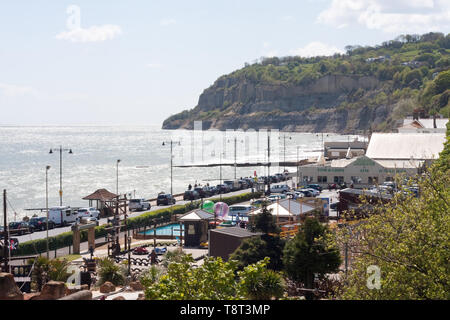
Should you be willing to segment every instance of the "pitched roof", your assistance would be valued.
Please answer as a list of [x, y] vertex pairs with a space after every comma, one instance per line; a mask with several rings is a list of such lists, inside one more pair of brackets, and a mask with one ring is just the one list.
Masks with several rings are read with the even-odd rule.
[[210, 232], [214, 232], [224, 234], [230, 235], [234, 236], [234, 237], [245, 238], [262, 235], [264, 233], [258, 232], [252, 232], [246, 229], [245, 229], [238, 227], [223, 227], [225, 228], [211, 229]]
[[[268, 209], [272, 209], [271, 215], [282, 217], [286, 217], [296, 215], [305, 214], [316, 209], [310, 205], [305, 203], [301, 203], [295, 200], [291, 199], [282, 199], [267, 206]], [[255, 215], [261, 212], [262, 208], [249, 213], [249, 215]]]
[[110, 201], [117, 197], [117, 195], [108, 191], [109, 190], [103, 189], [98, 189], [93, 193], [83, 198], [83, 200], [95, 200], [106, 201]]
[[186, 214], [179, 218], [180, 221], [195, 221], [206, 220], [210, 220], [214, 219], [214, 215], [208, 212], [201, 209], [197, 209]]
[[436, 159], [439, 157], [439, 153], [443, 150], [446, 139], [444, 133], [373, 133], [366, 153], [366, 156], [375, 160], [382, 159], [386, 160], [390, 159], [394, 160], [398, 159], [427, 160]]

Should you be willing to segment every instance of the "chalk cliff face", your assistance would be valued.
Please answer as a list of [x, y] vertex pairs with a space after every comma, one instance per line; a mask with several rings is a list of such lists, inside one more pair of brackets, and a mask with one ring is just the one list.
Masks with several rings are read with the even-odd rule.
[[380, 84], [376, 78], [365, 76], [327, 75], [305, 86], [286, 84], [256, 84], [246, 79], [222, 77], [201, 94], [197, 107], [189, 112], [185, 111], [169, 118], [163, 124], [163, 129], [193, 129], [194, 121], [202, 121], [203, 129], [215, 128], [220, 130], [233, 129], [276, 129], [289, 131], [310, 132], [352, 132], [356, 130], [368, 130], [372, 123], [381, 123], [386, 119], [389, 109], [385, 106], [355, 110], [336, 109], [342, 102], [346, 101], [349, 95], [359, 89], [367, 91], [376, 90]]

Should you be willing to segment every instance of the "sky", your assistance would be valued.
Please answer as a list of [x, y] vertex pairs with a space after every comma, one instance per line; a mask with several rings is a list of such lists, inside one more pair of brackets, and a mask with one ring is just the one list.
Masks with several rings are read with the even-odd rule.
[[304, 56], [331, 55], [336, 52], [344, 52], [345, 45], [376, 45], [404, 34], [435, 32], [450, 33], [450, 0], [245, 0], [192, 0], [188, 1], [114, 0], [29, 0], [1, 1], [0, 7], [0, 125], [159, 125], [171, 115], [196, 106], [201, 93], [219, 77], [232, 72], [262, 57], [297, 55]]

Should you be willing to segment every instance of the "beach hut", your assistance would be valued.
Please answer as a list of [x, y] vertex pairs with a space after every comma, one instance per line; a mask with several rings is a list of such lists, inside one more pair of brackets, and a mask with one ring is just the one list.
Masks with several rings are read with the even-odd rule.
[[[89, 200], [89, 207], [94, 207], [99, 210], [102, 216], [108, 216], [112, 214], [116, 205], [118, 195], [112, 193], [105, 189], [98, 189], [93, 193], [83, 198], [83, 200]], [[95, 200], [95, 205], [93, 204]]]
[[214, 215], [208, 212], [201, 209], [197, 209], [190, 212], [186, 214], [179, 218], [179, 221], [184, 224], [184, 245], [187, 247], [199, 247], [201, 243], [208, 241], [208, 228], [209, 222], [214, 220]]

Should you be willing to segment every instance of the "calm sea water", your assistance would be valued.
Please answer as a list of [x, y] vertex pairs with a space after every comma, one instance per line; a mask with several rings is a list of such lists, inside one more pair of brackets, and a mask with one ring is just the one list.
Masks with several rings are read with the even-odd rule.
[[[72, 148], [73, 154], [63, 152], [63, 204], [73, 206], [87, 206], [89, 202], [81, 199], [100, 188], [105, 188], [112, 192], [116, 192], [116, 162], [119, 158], [119, 194], [127, 193], [146, 198], [154, 197], [161, 191], [170, 192], [170, 144], [161, 145], [171, 140], [178, 142], [173, 144], [173, 166], [197, 163], [234, 163], [234, 138], [236, 138], [236, 157], [238, 162], [267, 161], [267, 134], [263, 132], [235, 132], [162, 130], [157, 127], [105, 126], [35, 127], [5, 126], [0, 128], [0, 190], [6, 189], [8, 196], [8, 220], [20, 219], [24, 216], [33, 214], [23, 209], [45, 207], [45, 167], [50, 164], [49, 177], [49, 206], [59, 205], [59, 151], [49, 152], [50, 148]], [[322, 146], [322, 135], [303, 133], [281, 133], [271, 135], [271, 161], [283, 161], [286, 153], [286, 160], [302, 159], [319, 155]], [[205, 168], [173, 168], [173, 193], [180, 193], [187, 189], [188, 183], [219, 184], [219, 167]], [[253, 176], [255, 170], [258, 175], [266, 174], [266, 167], [237, 168], [237, 176]], [[355, 137], [332, 134], [324, 134], [323, 141], [346, 141]], [[234, 179], [234, 167], [223, 166], [222, 171], [223, 179]], [[284, 170], [276, 166], [271, 166], [271, 174]], [[286, 152], [284, 152], [284, 141], [286, 141]], [[292, 172], [296, 168], [286, 168]]]

